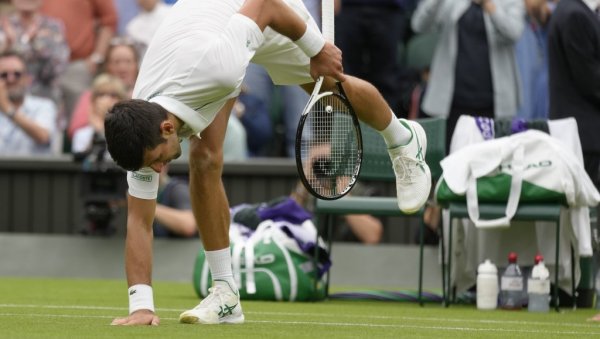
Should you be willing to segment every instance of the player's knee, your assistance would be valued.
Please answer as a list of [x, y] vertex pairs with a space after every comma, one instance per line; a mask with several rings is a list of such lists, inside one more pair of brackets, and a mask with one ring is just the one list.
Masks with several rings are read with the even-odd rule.
[[222, 172], [223, 162], [223, 155], [221, 150], [214, 150], [207, 147], [191, 147], [190, 150], [189, 164], [190, 172], [201, 173], [207, 174], [212, 173], [220, 174]]

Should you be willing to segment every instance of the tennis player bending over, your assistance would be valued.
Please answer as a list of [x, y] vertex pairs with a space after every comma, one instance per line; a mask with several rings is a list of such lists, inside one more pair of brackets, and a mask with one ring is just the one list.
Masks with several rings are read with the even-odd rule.
[[105, 132], [109, 152], [118, 165], [128, 170], [128, 208], [125, 262], [129, 294], [129, 316], [113, 320], [114, 325], [158, 325], [160, 319], [155, 315], [151, 282], [152, 260], [152, 224], [156, 203], [159, 173], [166, 164], [181, 155], [180, 138], [190, 138], [189, 174], [192, 205], [213, 280], [209, 295], [194, 308], [180, 314], [181, 323], [243, 323], [244, 317], [232, 271], [228, 232], [230, 220], [228, 201], [221, 181], [223, 142], [228, 119], [249, 63], [263, 64], [276, 84], [298, 84], [310, 93], [317, 77], [323, 75], [328, 77], [324, 85], [325, 90], [335, 89], [335, 80], [343, 81], [346, 92], [359, 118], [380, 132], [389, 148], [397, 178], [398, 207], [408, 213], [417, 211], [427, 200], [431, 184], [429, 169], [425, 162], [426, 136], [421, 126], [412, 121], [398, 120], [377, 90], [367, 82], [343, 74], [341, 51], [330, 43], [326, 43], [301, 0], [179, 0], [161, 25], [146, 52], [134, 90], [133, 99], [115, 105], [106, 117]]

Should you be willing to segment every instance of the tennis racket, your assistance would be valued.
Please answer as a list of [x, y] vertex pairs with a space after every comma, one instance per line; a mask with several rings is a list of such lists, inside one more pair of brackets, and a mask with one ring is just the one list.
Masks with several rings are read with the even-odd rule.
[[[337, 92], [328, 91], [320, 93], [321, 87], [324, 79], [322, 75], [317, 81], [310, 98], [302, 113], [296, 134], [295, 149], [296, 163], [301, 181], [309, 192], [316, 197], [321, 199], [332, 200], [340, 198], [349, 192], [356, 182], [360, 171], [362, 158], [362, 140], [359, 122], [353, 109], [345, 93], [341, 82], [336, 84]], [[334, 43], [334, 17], [333, 0], [322, 0], [322, 28], [325, 39]]]

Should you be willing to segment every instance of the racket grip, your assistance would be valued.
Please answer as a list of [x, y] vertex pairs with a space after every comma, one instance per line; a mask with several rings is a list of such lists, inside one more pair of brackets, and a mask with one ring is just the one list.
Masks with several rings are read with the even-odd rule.
[[328, 42], [334, 43], [335, 38], [334, 27], [334, 0], [322, 0], [322, 29], [323, 35]]

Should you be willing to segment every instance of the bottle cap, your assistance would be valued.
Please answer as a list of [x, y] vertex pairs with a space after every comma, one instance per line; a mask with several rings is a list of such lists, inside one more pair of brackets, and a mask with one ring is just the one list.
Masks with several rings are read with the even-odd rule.
[[508, 259], [509, 263], [516, 263], [517, 261], [517, 254], [514, 252], [510, 252], [508, 256]]
[[483, 274], [497, 274], [497, 267], [488, 259], [485, 260], [485, 261], [478, 266], [478, 273]]
[[[533, 266], [531, 276], [534, 279], [538, 279], [545, 280], [549, 279], [549, 272], [547, 268], [544, 263], [542, 255], [536, 255], [535, 260], [536, 258], [536, 264]], [[542, 259], [539, 261], [537, 260], [538, 256]]]
[[537, 264], [545, 259], [543, 257], [541, 254], [537, 254], [534, 259], [534, 263]]

